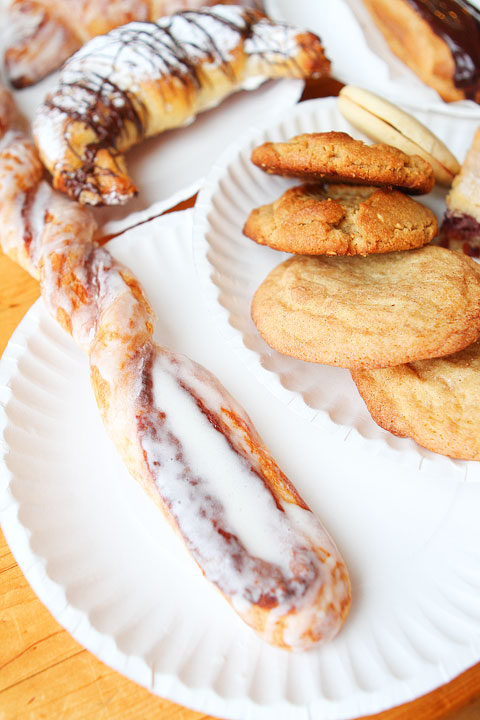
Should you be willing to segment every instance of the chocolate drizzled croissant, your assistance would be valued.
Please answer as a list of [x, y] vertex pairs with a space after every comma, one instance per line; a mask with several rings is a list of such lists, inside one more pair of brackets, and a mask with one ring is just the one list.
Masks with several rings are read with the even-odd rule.
[[69, 60], [60, 75], [58, 85], [39, 109], [34, 124], [34, 136], [43, 162], [52, 174], [54, 187], [66, 192], [73, 198], [88, 204], [124, 204], [137, 190], [127, 174], [123, 153], [142, 139], [190, 122], [196, 114], [215, 105], [236, 90], [257, 85], [266, 78], [322, 76], [330, 70], [318, 36], [284, 25], [275, 24], [257, 11], [235, 6], [218, 5], [198, 12], [181, 12], [155, 23], [132, 23], [91, 41]]
[[[75, 52], [95, 36], [104, 34], [115, 28], [133, 21], [155, 21], [164, 16], [181, 10], [194, 9], [215, 4], [212, 0], [13, 0], [10, 4], [6, 17], [10, 35], [4, 57], [6, 74], [11, 84], [17, 88], [24, 88], [34, 84], [58, 68]], [[238, 3], [262, 8], [261, 0], [246, 0]], [[231, 5], [230, 0], [223, 0]]]

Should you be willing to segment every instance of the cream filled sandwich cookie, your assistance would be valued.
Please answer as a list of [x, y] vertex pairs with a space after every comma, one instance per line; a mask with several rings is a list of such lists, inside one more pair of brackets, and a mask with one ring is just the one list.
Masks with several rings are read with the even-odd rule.
[[338, 100], [338, 109], [350, 123], [374, 141], [391, 145], [408, 154], [416, 154], [425, 159], [432, 167], [436, 181], [441, 185], [450, 186], [454, 177], [460, 170], [459, 162], [441, 140], [424, 125], [411, 115], [373, 92], [355, 86], [347, 85], [340, 92]]

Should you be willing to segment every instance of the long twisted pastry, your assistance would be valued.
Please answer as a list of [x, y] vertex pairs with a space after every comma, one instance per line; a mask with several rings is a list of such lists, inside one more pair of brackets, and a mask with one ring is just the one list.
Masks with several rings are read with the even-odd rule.
[[7, 16], [11, 37], [5, 52], [5, 66], [8, 78], [14, 87], [21, 88], [30, 86], [61, 66], [63, 62], [93, 37], [106, 33], [116, 27], [135, 21], [155, 21], [164, 16], [183, 9], [197, 9], [203, 5], [213, 4], [206, 0], [13, 0], [9, 6]]
[[216, 105], [233, 92], [245, 87], [251, 87], [268, 78], [289, 77], [316, 77], [327, 73], [330, 66], [318, 37], [288, 26], [275, 24], [257, 11], [237, 6], [217, 5], [203, 10], [177, 13], [156, 23], [131, 23], [90, 41], [66, 63], [59, 77], [58, 84], [39, 109], [34, 124], [34, 136], [43, 162], [52, 174], [54, 187], [67, 193], [73, 198], [87, 204], [122, 204], [135, 194], [136, 190], [126, 171], [124, 152], [140, 140], [188, 123], [200, 112]]
[[[50, 314], [60, 322], [89, 357], [92, 384], [103, 421], [132, 475], [157, 503], [207, 577], [217, 587], [243, 619], [271, 643], [290, 649], [304, 649], [333, 637], [341, 627], [351, 602], [348, 573], [337, 548], [272, 458], [247, 415], [210, 372], [185, 357], [153, 343], [154, 314], [135, 277], [91, 240], [95, 226], [88, 209], [54, 192], [42, 178], [42, 167], [34, 146], [19, 133], [9, 129], [0, 142], [0, 241], [5, 252], [41, 281], [41, 293]], [[12, 102], [3, 92], [0, 98], [0, 127], [7, 128], [12, 120]]]

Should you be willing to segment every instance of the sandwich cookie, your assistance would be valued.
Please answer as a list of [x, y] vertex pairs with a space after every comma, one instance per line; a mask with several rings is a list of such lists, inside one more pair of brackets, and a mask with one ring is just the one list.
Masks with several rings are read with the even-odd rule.
[[338, 100], [338, 109], [350, 123], [374, 141], [391, 145], [406, 153], [419, 155], [431, 165], [436, 180], [440, 185], [450, 186], [454, 177], [460, 170], [460, 165], [455, 157], [440, 139], [414, 117], [388, 101], [370, 91], [358, 87], [347, 85], [340, 92]]

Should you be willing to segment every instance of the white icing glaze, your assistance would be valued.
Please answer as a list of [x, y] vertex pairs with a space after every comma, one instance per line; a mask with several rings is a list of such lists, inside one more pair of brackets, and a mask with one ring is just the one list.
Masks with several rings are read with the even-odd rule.
[[[285, 555], [285, 527], [278, 515], [284, 515], [277, 507], [271, 494], [257, 475], [253, 473], [244, 458], [233, 452], [224, 435], [212, 426], [207, 417], [200, 413], [194, 397], [179, 384], [178, 366], [172, 366], [165, 356], [157, 356], [152, 371], [154, 404], [165, 413], [169, 431], [182, 440], [184, 460], [204, 482], [202, 491], [213, 498], [217, 499], [224, 511], [224, 523], [253, 556], [283, 566], [287, 559]], [[162, 496], [176, 498], [172, 500], [175, 512], [178, 505], [181, 527], [192, 541], [203, 531], [199, 528], [201, 507], [187, 498], [191, 487], [182, 483], [181, 474], [184, 466], [178, 467], [175, 457], [165, 457], [165, 450], [157, 443], [146, 452], [150, 458], [162, 456], [161, 469], [156, 478]], [[220, 415], [224, 397], [211, 386], [205, 386], [193, 372], [188, 372], [189, 385], [213, 412]], [[192, 365], [187, 361], [181, 363], [181, 376], [185, 378], [187, 367]], [[217, 555], [212, 547], [212, 556]]]
[[[297, 650], [331, 638], [341, 626], [349, 601], [348, 577], [340, 555], [322, 526], [299, 498], [262, 443], [246, 413], [211, 373], [188, 358], [153, 344], [154, 315], [133, 276], [91, 240], [96, 226], [87, 209], [54, 192], [41, 179], [41, 168], [32, 145], [13, 133], [0, 153], [0, 191], [10, 204], [0, 206], [0, 241], [22, 257], [28, 270], [41, 272], [42, 295], [50, 313], [69, 329], [78, 345], [89, 354], [93, 385], [107, 430], [136, 479], [154, 495], [208, 579], [218, 587], [242, 617], [270, 641]], [[29, 191], [26, 178], [33, 184]]]

